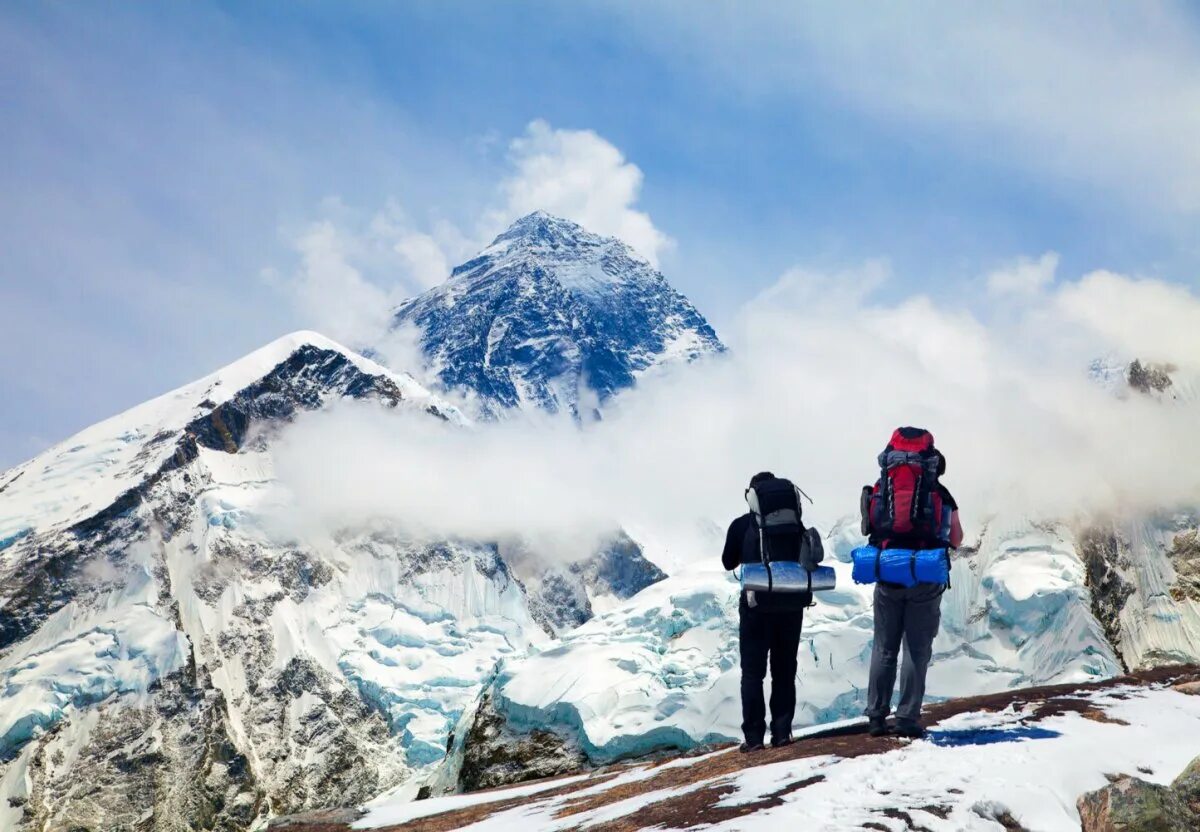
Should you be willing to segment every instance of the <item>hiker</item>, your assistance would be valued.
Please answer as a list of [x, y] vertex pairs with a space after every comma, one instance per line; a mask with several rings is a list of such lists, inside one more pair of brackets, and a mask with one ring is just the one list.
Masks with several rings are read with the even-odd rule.
[[[766, 729], [763, 682], [769, 665], [771, 674], [770, 723], [772, 748], [793, 743], [792, 728], [796, 700], [795, 675], [804, 608], [811, 603], [813, 585], [810, 577], [806, 591], [759, 592], [742, 588], [739, 603], [739, 643], [741, 659], [741, 692], [744, 741], [739, 750], [749, 752], [763, 749]], [[787, 561], [808, 563], [808, 568], [820, 560], [820, 540], [814, 529], [807, 533], [801, 521], [800, 490], [789, 481], [764, 471], [753, 476], [745, 494], [751, 510], [730, 523], [721, 557], [724, 568], [729, 571], [745, 565]]]
[[862, 500], [863, 532], [869, 535], [870, 545], [880, 550], [897, 549], [913, 550], [913, 579], [917, 579], [916, 558], [927, 550], [943, 550], [945, 583], [917, 582], [910, 586], [878, 579], [874, 593], [874, 643], [871, 660], [866, 712], [871, 737], [887, 734], [899, 657], [903, 645], [899, 703], [896, 712], [895, 732], [902, 737], [919, 738], [925, 735], [920, 718], [933, 642], [939, 628], [941, 599], [949, 580], [949, 550], [961, 545], [963, 534], [954, 497], [941, 481], [947, 469], [944, 455], [934, 447], [933, 435], [921, 428], [899, 427], [879, 458], [881, 474], [874, 488], [865, 487]]

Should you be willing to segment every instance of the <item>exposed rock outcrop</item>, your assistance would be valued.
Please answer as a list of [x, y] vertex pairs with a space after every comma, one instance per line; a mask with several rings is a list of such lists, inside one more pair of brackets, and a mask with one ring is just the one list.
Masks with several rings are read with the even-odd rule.
[[1179, 369], [1174, 365], [1168, 364], [1144, 363], [1136, 359], [1129, 365], [1126, 375], [1127, 382], [1131, 388], [1145, 394], [1158, 393], [1163, 393], [1173, 386], [1171, 375]]
[[1110, 645], [1120, 645], [1122, 641], [1120, 614], [1135, 589], [1122, 576], [1122, 563], [1125, 556], [1126, 545], [1112, 529], [1091, 529], [1081, 535], [1079, 541], [1079, 553], [1086, 569], [1086, 583], [1091, 595], [1093, 613], [1102, 626]]
[[1189, 766], [1172, 782], [1172, 788], [1194, 814], [1200, 819], [1200, 755], [1189, 764]]
[[484, 696], [465, 741], [459, 783], [462, 790], [469, 792], [579, 771], [589, 766], [584, 752], [553, 731], [537, 729], [521, 733], [513, 732], [502, 715], [495, 711], [490, 697]]
[[1194, 832], [1198, 820], [1183, 800], [1172, 788], [1148, 782], [1137, 777], [1121, 776], [1108, 786], [1085, 795], [1078, 802], [1082, 832]]

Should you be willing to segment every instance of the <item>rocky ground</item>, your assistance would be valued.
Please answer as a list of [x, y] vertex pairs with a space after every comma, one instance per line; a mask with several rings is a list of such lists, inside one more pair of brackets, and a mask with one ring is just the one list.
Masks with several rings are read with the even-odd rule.
[[1200, 827], [1200, 761], [1189, 764], [1200, 744], [1200, 667], [1173, 667], [1144, 671], [1092, 685], [1058, 685], [948, 701], [929, 707], [930, 737], [917, 742], [869, 738], [859, 723], [809, 733], [793, 746], [743, 756], [729, 747], [703, 749], [687, 755], [623, 763], [582, 775], [545, 780], [519, 787], [403, 804], [380, 800], [358, 811], [278, 818], [269, 827], [277, 832], [336, 832], [350, 828], [426, 832], [469, 828], [479, 830], [583, 829], [622, 832], [627, 830], [708, 828], [774, 829], [785, 823], [825, 829], [926, 830], [1080, 829], [1081, 818], [1086, 832], [1117, 830], [1194, 830]]

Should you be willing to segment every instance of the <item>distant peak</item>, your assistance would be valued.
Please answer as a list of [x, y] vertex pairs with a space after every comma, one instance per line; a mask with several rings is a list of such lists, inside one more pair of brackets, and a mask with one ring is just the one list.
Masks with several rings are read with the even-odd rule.
[[516, 220], [492, 242], [492, 247], [510, 245], [518, 242], [537, 246], [556, 247], [562, 245], [572, 245], [581, 241], [599, 243], [608, 239], [594, 234], [575, 222], [538, 210]]

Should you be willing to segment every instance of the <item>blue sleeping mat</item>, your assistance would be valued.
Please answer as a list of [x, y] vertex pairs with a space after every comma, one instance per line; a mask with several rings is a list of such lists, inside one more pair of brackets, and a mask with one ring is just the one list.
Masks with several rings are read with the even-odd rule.
[[900, 549], [880, 549], [870, 545], [857, 548], [852, 553], [853, 566], [852, 577], [855, 583], [866, 584], [882, 581], [907, 587], [922, 583], [948, 585], [950, 565], [948, 550], [944, 548], [922, 550]]

